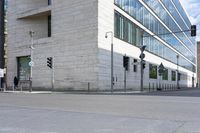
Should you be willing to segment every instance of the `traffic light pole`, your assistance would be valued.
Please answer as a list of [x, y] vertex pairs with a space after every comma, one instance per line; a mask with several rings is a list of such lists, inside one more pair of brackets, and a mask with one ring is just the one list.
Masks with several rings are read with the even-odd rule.
[[111, 50], [111, 92], [113, 92], [113, 72], [114, 74], [113, 65], [113, 37], [112, 37]]
[[113, 54], [113, 32], [111, 31], [107, 32], [106, 33], [105, 38], [108, 38], [108, 34], [111, 34], [111, 94], [113, 92], [114, 78], [113, 73], [114, 75], [113, 61], [114, 60], [113, 57], [114, 59]]
[[55, 60], [53, 56], [52, 61], [52, 92], [54, 89], [55, 77], [54, 68], [55, 70], [54, 63]]
[[126, 68], [124, 68], [124, 90], [126, 93]]
[[177, 89], [179, 89], [179, 55], [177, 55]]
[[140, 59], [141, 59], [140, 63], [141, 69], [141, 77], [140, 86], [140, 90], [143, 91], [143, 81], [144, 69], [143, 65], [145, 56], [144, 51], [146, 47], [147, 46], [143, 45], [140, 47], [141, 52]]
[[[30, 51], [30, 57], [32, 63], [33, 60], [33, 36], [34, 32], [32, 31], [30, 31], [31, 42]], [[30, 69], [30, 86], [29, 91], [32, 92], [32, 79], [33, 71], [32, 73], [33, 69], [33, 67], [31, 64]]]
[[143, 67], [143, 58], [141, 58], [140, 67], [141, 65], [141, 84], [140, 82], [141, 91], [143, 91], [143, 76], [144, 72]]
[[[29, 87], [30, 90], [28, 91], [32, 92], [32, 69], [33, 69], [31, 65], [30, 68], [30, 89]], [[30, 51], [30, 58], [32, 62], [33, 55], [32, 46], [31, 44]], [[33, 45], [33, 43], [33, 39], [31, 39], [32, 41], [31, 41]]]

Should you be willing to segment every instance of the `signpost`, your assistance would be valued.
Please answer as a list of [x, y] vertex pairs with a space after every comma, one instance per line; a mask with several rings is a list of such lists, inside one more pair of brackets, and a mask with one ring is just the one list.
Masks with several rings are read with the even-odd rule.
[[158, 68], [159, 70], [158, 69], [160, 81], [159, 86], [159, 88], [157, 89], [162, 90], [162, 87], [161, 82], [162, 78], [165, 68], [163, 64], [161, 63]]
[[4, 69], [0, 69], [0, 78], [3, 78], [4, 76]]
[[3, 76], [4, 78], [4, 69], [0, 69], [0, 91], [2, 87], [2, 81], [1, 83]]

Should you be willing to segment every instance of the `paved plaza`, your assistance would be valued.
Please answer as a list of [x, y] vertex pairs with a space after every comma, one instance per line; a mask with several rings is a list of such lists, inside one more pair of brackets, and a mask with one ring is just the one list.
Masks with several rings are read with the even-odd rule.
[[0, 93], [0, 133], [200, 133], [200, 90], [196, 89], [186, 90], [168, 92], [159, 92], [140, 94], [116, 95], [73, 94], [50, 93], [46, 94], [9, 93]]

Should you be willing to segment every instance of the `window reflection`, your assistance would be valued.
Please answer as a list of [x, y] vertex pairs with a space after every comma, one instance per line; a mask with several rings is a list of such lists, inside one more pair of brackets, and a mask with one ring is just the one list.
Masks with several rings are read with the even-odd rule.
[[[167, 43], [181, 53], [183, 53], [185, 57], [194, 63], [195, 63], [195, 57], [182, 45], [180, 41], [171, 34], [165, 34], [170, 32], [150, 13], [138, 0], [115, 0], [115, 4], [125, 11], [151, 31], [156, 34]], [[116, 37], [133, 45], [141, 45], [142, 41], [142, 31], [138, 28], [129, 20], [117, 12], [115, 12], [115, 37]], [[153, 37], [145, 37], [149, 35], [145, 32], [144, 34], [143, 41], [146, 46], [147, 44], [148, 51], [149, 51], [157, 55], [175, 63], [176, 63], [176, 53], [164, 45]], [[155, 13], [159, 15], [159, 16], [167, 26], [175, 32], [180, 30], [176, 24], [172, 19], [166, 12], [159, 2], [154, 0], [144, 0], [153, 10]], [[188, 27], [184, 24], [179, 15], [174, 8], [173, 4], [168, 0], [163, 0], [163, 3], [168, 9], [175, 19], [178, 19], [178, 23], [182, 26], [179, 26], [183, 29], [187, 28]], [[176, 33], [177, 37], [182, 41], [182, 43], [187, 44], [188, 48], [194, 53], [195, 53], [195, 45], [192, 45], [190, 42], [183, 33]], [[180, 65], [192, 71], [194, 66], [188, 61], [183, 58], [180, 58]]]

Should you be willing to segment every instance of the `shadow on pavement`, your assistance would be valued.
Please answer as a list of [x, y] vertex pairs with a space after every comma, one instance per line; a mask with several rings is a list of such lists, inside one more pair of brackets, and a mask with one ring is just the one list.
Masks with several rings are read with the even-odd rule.
[[183, 89], [172, 91], [163, 91], [149, 92], [138, 94], [136, 95], [142, 95], [157, 96], [173, 96], [188, 97], [200, 97], [200, 88], [186, 88], [188, 89]]

